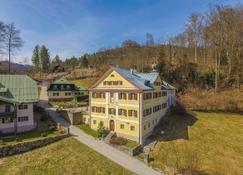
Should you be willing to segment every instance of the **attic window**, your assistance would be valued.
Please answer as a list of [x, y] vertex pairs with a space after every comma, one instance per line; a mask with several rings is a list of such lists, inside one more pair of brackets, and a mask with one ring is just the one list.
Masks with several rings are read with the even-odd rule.
[[111, 74], [111, 77], [115, 77], [115, 75], [113, 74]]

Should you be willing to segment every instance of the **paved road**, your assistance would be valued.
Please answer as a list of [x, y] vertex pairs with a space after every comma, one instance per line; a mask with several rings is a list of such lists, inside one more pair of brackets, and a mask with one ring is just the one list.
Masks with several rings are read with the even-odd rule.
[[93, 138], [93, 137], [86, 134], [81, 130], [74, 126], [70, 125], [67, 121], [60, 117], [58, 113], [52, 108], [51, 109], [47, 101], [47, 99], [46, 86], [42, 86], [39, 105], [45, 108], [56, 122], [60, 123], [66, 127], [70, 127], [70, 133], [76, 136], [74, 138], [98, 152], [118, 164], [134, 173], [141, 175], [159, 175], [160, 173], [150, 168], [142, 162], [133, 157], [132, 157], [125, 153], [119, 150], [118, 150], [107, 144], [102, 141], [97, 140]]

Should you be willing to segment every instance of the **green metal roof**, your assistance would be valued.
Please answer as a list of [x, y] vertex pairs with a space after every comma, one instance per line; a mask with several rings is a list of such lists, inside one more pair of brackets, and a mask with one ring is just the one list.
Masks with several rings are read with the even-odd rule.
[[37, 83], [29, 77], [26, 75], [0, 75], [0, 89], [5, 90], [7, 89], [7, 94], [3, 95], [5, 96], [0, 96], [0, 100], [12, 103], [21, 103], [34, 102], [38, 102], [39, 98], [38, 99], [38, 94]]
[[74, 84], [68, 81], [68, 80], [63, 77], [61, 78], [60, 78], [54, 81], [52, 84]]

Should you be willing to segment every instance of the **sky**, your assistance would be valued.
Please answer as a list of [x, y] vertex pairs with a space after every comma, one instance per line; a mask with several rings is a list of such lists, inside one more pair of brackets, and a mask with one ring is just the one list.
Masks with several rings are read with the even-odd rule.
[[144, 43], [146, 38], [146, 32], [153, 35], [155, 42], [162, 42], [168, 37], [179, 33], [183, 31], [186, 22], [189, 15], [195, 12], [200, 13], [205, 12], [212, 6], [217, 4], [230, 5], [234, 6], [239, 3], [243, 3], [243, 0], [0, 0], [0, 21], [7, 23], [14, 23], [17, 28], [21, 30], [21, 36], [24, 40], [24, 44], [20, 51], [17, 51], [12, 61], [20, 63], [31, 63], [31, 58], [34, 46], [38, 44], [41, 45], [46, 45], [49, 49], [52, 59], [57, 53], [62, 59], [73, 56], [79, 57], [86, 53], [92, 53], [102, 48], [116, 47], [121, 45], [122, 41], [129, 39], [135, 40], [140, 43]]

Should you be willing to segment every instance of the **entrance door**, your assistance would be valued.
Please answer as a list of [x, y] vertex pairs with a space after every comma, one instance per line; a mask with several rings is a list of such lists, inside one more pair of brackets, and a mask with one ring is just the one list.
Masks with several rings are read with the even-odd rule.
[[110, 120], [110, 131], [114, 131], [115, 125], [113, 120]]

